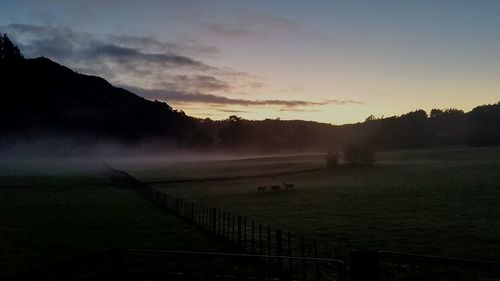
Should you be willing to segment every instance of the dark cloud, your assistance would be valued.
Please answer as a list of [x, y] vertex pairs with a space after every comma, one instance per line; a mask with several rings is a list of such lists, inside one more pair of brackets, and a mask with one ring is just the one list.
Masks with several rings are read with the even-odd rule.
[[320, 110], [316, 109], [308, 109], [292, 108], [282, 108], [280, 109], [279, 110], [279, 111], [284, 112], [320, 112]]
[[344, 105], [354, 104], [361, 105], [365, 105], [366, 103], [362, 101], [350, 100], [352, 99], [344, 100], [338, 100], [334, 99], [336, 100], [330, 100], [326, 101], [327, 103], [327, 104]]
[[238, 38], [247, 36], [253, 34], [253, 31], [247, 28], [241, 27], [237, 27], [224, 24], [220, 23], [203, 23], [201, 26], [202, 30], [212, 35], [223, 37]]
[[190, 67], [197, 68], [201, 70], [207, 70], [213, 68], [193, 59], [183, 56], [172, 54], [156, 54], [144, 53], [136, 49], [107, 44], [103, 45], [97, 44], [89, 48], [83, 53], [89, 59], [114, 59], [115, 61], [123, 63], [128, 62], [154, 64], [165, 66], [182, 67]]
[[252, 113], [251, 111], [237, 110], [222, 109], [218, 109], [219, 112], [230, 113]]
[[290, 93], [303, 92], [304, 90], [304, 88], [302, 87], [288, 87], [290, 88], [281, 89], [280, 92], [286, 93]]
[[236, 86], [241, 87], [257, 85], [256, 78], [247, 73], [226, 68], [213, 67], [184, 54], [185, 53], [215, 54], [219, 49], [201, 44], [179, 44], [162, 41], [149, 36], [136, 36], [108, 34], [99, 36], [82, 32], [77, 32], [67, 27], [40, 26], [23, 24], [12, 24], [0, 28], [0, 31], [8, 32], [21, 49], [26, 57], [46, 56], [70, 67], [80, 72], [102, 76], [114, 83], [123, 84], [134, 84], [141, 86], [167, 87], [174, 91], [204, 92], [221, 91], [227, 92]]
[[190, 44], [182, 44], [159, 40], [154, 37], [150, 36], [137, 36], [125, 35], [110, 35], [110, 39], [113, 43], [117, 45], [143, 49], [153, 52], [163, 52], [167, 51], [175, 53], [182, 53], [192, 55], [210, 56], [214, 56], [220, 54], [220, 49], [214, 46], [210, 46], [199, 43], [192, 40]]
[[196, 103], [217, 104], [230, 105], [253, 106], [281, 106], [286, 108], [290, 108], [314, 106], [331, 105], [364, 104], [364, 102], [348, 100], [330, 100], [318, 102], [298, 100], [279, 100], [275, 99], [271, 100], [253, 100], [229, 98], [222, 96], [210, 94], [193, 93], [189, 93], [178, 91], [173, 91], [158, 89], [145, 89], [136, 87], [124, 86], [128, 89], [147, 98], [163, 100], [167, 102], [183, 102]]
[[[135, 85], [125, 87], [147, 98], [163, 100], [168, 102], [203, 103], [210, 105], [273, 106], [285, 109], [297, 109], [316, 106], [331, 105], [364, 104], [363, 102], [350, 100], [336, 100], [314, 101], [270, 99], [262, 100], [254, 100], [221, 96], [221, 92], [234, 96], [234, 89], [244, 92], [244, 89], [257, 90], [264, 86], [255, 75], [229, 68], [214, 67], [184, 54], [195, 49], [204, 50], [199, 52], [217, 52], [217, 48], [206, 51], [207, 45], [185, 45], [161, 41], [151, 37], [120, 35], [97, 35], [75, 31], [68, 27], [54, 26], [41, 26], [21, 24], [12, 24], [0, 28], [0, 32], [7, 32], [20, 47], [26, 57], [31, 57], [43, 55], [69, 66], [80, 72], [102, 76], [119, 85]], [[216, 24], [210, 24], [205, 26], [228, 34], [246, 33], [245, 28], [223, 26]], [[294, 28], [294, 23], [285, 19], [265, 18], [261, 22], [273, 21], [273, 26], [281, 29]], [[256, 22], [251, 28], [260, 26]]]
[[225, 92], [230, 91], [231, 87], [228, 82], [219, 79], [213, 76], [203, 75], [174, 75], [171, 80], [174, 81], [170, 83], [166, 83], [162, 84], [168, 87], [164, 87], [166, 88], [178, 90], [186, 92], [206, 91], [208, 92], [217, 91], [221, 91]]
[[[100, 37], [82, 32], [76, 32], [67, 27], [51, 27], [21, 24], [12, 24], [1, 28], [3, 32], [8, 32], [20, 46], [25, 54], [29, 57], [33, 57], [42, 55], [65, 61], [78, 61], [84, 59], [93, 59], [94, 60], [104, 58], [141, 62], [161, 64], [172, 64], [178, 66], [185, 66], [196, 67], [204, 69], [212, 68], [199, 61], [177, 53], [175, 51], [182, 52], [182, 50], [192, 50], [196, 47], [184, 46], [173, 43], [160, 41], [151, 37], [144, 37], [120, 35], [111, 35]], [[201, 45], [200, 49], [210, 48]], [[215, 52], [216, 48], [211, 51]], [[150, 52], [154, 50], [157, 52]]]
[[239, 39], [249, 37], [254, 39], [258, 38], [261, 39], [275, 37], [278, 35], [282, 35], [299, 30], [300, 25], [296, 22], [290, 19], [282, 17], [259, 14], [250, 14], [246, 13], [241, 15], [237, 22], [233, 23], [207, 22], [200, 24], [199, 29], [202, 33], [206, 35], [231, 39]]

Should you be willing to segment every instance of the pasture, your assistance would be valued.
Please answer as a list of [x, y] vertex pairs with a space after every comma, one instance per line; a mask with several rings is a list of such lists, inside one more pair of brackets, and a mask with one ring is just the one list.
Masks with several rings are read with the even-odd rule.
[[[126, 170], [143, 181], [154, 181], [156, 187], [176, 196], [244, 215], [265, 223], [291, 231], [295, 236], [302, 235], [308, 239], [317, 239], [322, 253], [330, 253], [334, 247], [342, 257], [352, 248], [364, 248], [402, 251], [411, 253], [494, 260], [500, 261], [500, 221], [500, 147], [474, 148], [457, 147], [445, 149], [383, 152], [377, 154], [378, 162], [373, 167], [332, 170], [325, 169], [323, 155], [278, 156], [221, 161], [158, 162], [151, 164], [111, 163], [115, 167]], [[269, 185], [294, 183], [294, 189], [269, 192]], [[266, 192], [257, 192], [257, 186], [267, 185]]]
[[113, 247], [152, 249], [187, 250], [225, 250], [223, 243], [202, 232], [196, 227], [162, 210], [131, 189], [111, 185], [95, 170], [76, 171], [73, 169], [69, 172], [59, 166], [58, 173], [46, 171], [47, 165], [39, 164], [42, 169], [9, 169], [1, 165], [0, 186], [0, 273], [5, 274], [28, 270], [36, 267], [55, 263], [70, 258]]

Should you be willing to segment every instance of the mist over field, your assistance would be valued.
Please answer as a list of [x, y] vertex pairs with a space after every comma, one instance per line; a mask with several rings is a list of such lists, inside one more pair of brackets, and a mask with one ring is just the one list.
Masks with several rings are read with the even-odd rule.
[[181, 1], [1, 0], [0, 5], [0, 281], [83, 281], [106, 280], [141, 281], [273, 280], [280, 281], [500, 281], [500, 57], [500, 1], [366, 0]]

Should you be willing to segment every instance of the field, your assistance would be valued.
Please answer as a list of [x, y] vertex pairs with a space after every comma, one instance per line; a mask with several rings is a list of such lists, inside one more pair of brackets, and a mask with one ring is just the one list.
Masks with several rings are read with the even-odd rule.
[[169, 214], [147, 201], [132, 189], [110, 185], [97, 170], [88, 169], [84, 171], [68, 169], [68, 165], [59, 165], [57, 174], [47, 169], [47, 163], [36, 163], [38, 168], [21, 165], [23, 169], [14, 168], [9, 170], [7, 166], [0, 166], [0, 275], [27, 270], [107, 248], [115, 247], [153, 249], [196, 250], [222, 250], [226, 247], [219, 241], [212, 238], [195, 227]]
[[[378, 153], [378, 163], [372, 167], [329, 170], [324, 168], [323, 155], [276, 156], [233, 160], [207, 161], [162, 162], [134, 164], [122, 162], [113, 164], [146, 182], [154, 182], [155, 186], [177, 196], [250, 217], [264, 223], [291, 231], [294, 236], [302, 235], [308, 239], [317, 239], [323, 253], [328, 253], [334, 248], [344, 256], [350, 248], [366, 248], [500, 261], [500, 243], [498, 236], [500, 228], [500, 147], [478, 149], [458, 147], [445, 149], [386, 152]], [[280, 184], [284, 182], [295, 184], [295, 189], [273, 192], [258, 193], [256, 187], [262, 185]]]

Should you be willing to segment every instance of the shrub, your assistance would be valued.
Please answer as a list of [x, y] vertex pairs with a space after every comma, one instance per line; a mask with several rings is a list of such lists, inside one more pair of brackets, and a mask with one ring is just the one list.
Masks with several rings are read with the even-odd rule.
[[340, 165], [340, 158], [341, 158], [338, 152], [332, 153], [334, 152], [330, 152], [326, 154], [325, 158], [326, 162], [326, 166], [329, 168], [338, 168]]
[[376, 160], [375, 152], [371, 149], [363, 146], [350, 144], [344, 148], [343, 153], [343, 159], [346, 165], [369, 165], [373, 164]]

